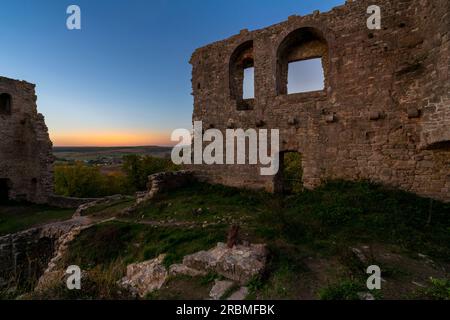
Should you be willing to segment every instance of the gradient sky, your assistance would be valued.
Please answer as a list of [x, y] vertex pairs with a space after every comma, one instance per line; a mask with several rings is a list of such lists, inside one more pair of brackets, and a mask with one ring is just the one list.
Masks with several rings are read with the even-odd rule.
[[[296, 14], [304, 15], [317, 9], [326, 11], [345, 2], [341, 0], [122, 0], [2, 0], [0, 12], [0, 75], [37, 84], [38, 109], [45, 117], [54, 145], [59, 146], [93, 145], [102, 146], [170, 144], [170, 133], [177, 128], [190, 128], [193, 100], [191, 94], [191, 67], [188, 62], [193, 51], [200, 46], [229, 37], [245, 28], [252, 30], [261, 28], [286, 20], [289, 15]], [[66, 9], [71, 4], [80, 5], [82, 12], [82, 31], [70, 31], [66, 29]]]

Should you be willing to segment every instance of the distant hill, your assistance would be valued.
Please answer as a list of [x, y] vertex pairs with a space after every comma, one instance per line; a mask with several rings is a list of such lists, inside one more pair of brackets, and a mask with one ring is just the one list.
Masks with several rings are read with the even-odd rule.
[[54, 147], [53, 152], [56, 158], [69, 160], [82, 161], [94, 160], [100, 158], [121, 158], [126, 155], [135, 154], [166, 158], [166, 157], [170, 157], [172, 147], [156, 146], [140, 146], [136, 147]]

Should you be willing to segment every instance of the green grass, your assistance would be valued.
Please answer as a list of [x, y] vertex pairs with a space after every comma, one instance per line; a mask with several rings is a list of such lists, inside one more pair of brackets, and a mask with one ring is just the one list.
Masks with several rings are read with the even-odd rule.
[[74, 212], [74, 209], [62, 209], [39, 205], [32, 205], [12, 204], [10, 205], [0, 205], [0, 236], [24, 230], [42, 224], [70, 219]]
[[450, 257], [450, 205], [417, 196], [409, 193], [387, 189], [381, 186], [367, 182], [356, 183], [335, 181], [313, 191], [307, 191], [291, 196], [283, 197], [261, 192], [256, 192], [198, 183], [161, 196], [137, 210], [136, 217], [148, 220], [163, 220], [230, 223], [237, 222], [246, 227], [253, 237], [266, 240], [280, 239], [293, 244], [307, 244], [315, 251], [334, 254], [336, 249], [335, 243], [346, 243], [379, 241], [440, 258]]
[[111, 217], [119, 215], [121, 211], [131, 206], [135, 203], [135, 199], [132, 197], [125, 197], [125, 198], [109, 203], [102, 203], [98, 205], [89, 208], [82, 214], [86, 216], [91, 215], [97, 217]]
[[362, 282], [353, 280], [342, 280], [342, 281], [324, 288], [319, 291], [319, 296], [320, 300], [358, 300], [360, 299], [358, 295], [359, 292], [363, 292], [367, 290]]
[[187, 188], [180, 189], [167, 194], [161, 195], [149, 204], [139, 209], [135, 216], [150, 220], [161, 220], [170, 219], [182, 221], [200, 221], [217, 222], [246, 221], [254, 219], [260, 213], [266, 210], [267, 200], [271, 196], [261, 192], [255, 192], [205, 184], [197, 183], [191, 185]]
[[166, 266], [181, 262], [184, 256], [202, 250], [208, 249], [226, 238], [226, 232], [224, 227], [218, 226], [206, 228], [195, 228], [191, 229], [181, 228], [164, 228], [130, 223], [110, 222], [95, 226], [83, 232], [70, 246], [69, 254], [65, 258], [65, 265], [75, 264], [85, 269], [92, 268], [99, 265], [106, 265], [119, 258], [127, 263], [139, 262], [152, 259], [163, 253], [167, 254], [164, 262]]
[[[99, 225], [86, 230], [72, 243], [63, 263], [79, 265], [83, 269], [106, 268], [115, 261], [122, 261], [124, 265], [154, 258], [160, 254], [166, 253], [165, 265], [181, 262], [183, 256], [213, 247], [218, 241], [225, 241], [227, 230], [232, 222], [241, 225], [240, 237], [253, 243], [267, 243], [270, 253], [267, 273], [249, 283], [251, 298], [281, 299], [310, 298], [335, 299], [358, 299], [357, 292], [364, 292], [365, 267], [348, 248], [362, 244], [376, 244], [388, 249], [395, 248], [395, 252], [418, 257], [417, 253], [426, 254], [437, 262], [449, 263], [450, 259], [450, 205], [387, 188], [367, 182], [352, 183], [334, 180], [315, 190], [284, 197], [260, 192], [256, 192], [199, 183], [159, 196], [139, 209], [127, 222], [112, 222]], [[148, 298], [181, 297], [189, 292], [189, 288], [205, 288], [206, 284], [197, 279], [178, 278], [172, 281], [164, 293], [155, 294]], [[140, 219], [158, 221], [216, 222], [208, 227], [156, 227], [132, 222]], [[410, 283], [414, 276], [400, 265], [369, 262], [381, 265], [385, 277]], [[435, 291], [428, 294], [433, 298], [442, 297], [442, 286], [435, 285]], [[320, 266], [309, 267], [308, 261], [313, 261]], [[110, 207], [97, 210], [109, 211]], [[376, 298], [382, 297], [382, 293], [377, 293]]]
[[[308, 244], [322, 252], [339, 249], [335, 244], [345, 245], [360, 242], [379, 242], [398, 246], [405, 249], [426, 254], [439, 259], [450, 261], [450, 205], [435, 201], [430, 205], [430, 199], [425, 199], [409, 193], [387, 189], [380, 186], [366, 182], [354, 183], [337, 181], [331, 182], [316, 190], [304, 192], [284, 199], [283, 208], [278, 212], [268, 212], [262, 216], [261, 224], [267, 227], [260, 230], [264, 236], [271, 238], [281, 238], [290, 243], [297, 244]], [[431, 224], [429, 221], [431, 213]]]
[[425, 299], [434, 300], [446, 300], [446, 301], [450, 300], [450, 279], [430, 279], [430, 281], [429, 286], [425, 289], [419, 291], [417, 295], [421, 298]]

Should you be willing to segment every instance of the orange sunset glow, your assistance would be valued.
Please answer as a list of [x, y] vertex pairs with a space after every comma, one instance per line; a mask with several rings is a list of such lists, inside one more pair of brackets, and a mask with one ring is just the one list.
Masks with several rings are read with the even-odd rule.
[[172, 145], [175, 143], [170, 141], [170, 132], [112, 132], [100, 131], [98, 132], [69, 132], [61, 133], [57, 132], [49, 133], [54, 146], [71, 146], [75, 147], [82, 146], [95, 146], [100, 147], [123, 146], [135, 146], [158, 145]]

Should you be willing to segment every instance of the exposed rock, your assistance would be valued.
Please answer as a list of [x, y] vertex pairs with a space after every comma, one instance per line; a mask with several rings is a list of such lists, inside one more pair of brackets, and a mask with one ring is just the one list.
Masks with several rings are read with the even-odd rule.
[[422, 288], [426, 288], [426, 285], [423, 284], [415, 281], [412, 281], [412, 285], [413, 283], [414, 285], [419, 287]]
[[351, 248], [351, 250], [356, 257], [361, 261], [359, 262], [366, 263], [368, 261], [367, 257], [365, 255], [362, 251], [363, 250], [361, 250], [357, 248]]
[[361, 292], [357, 294], [359, 295], [357, 296], [361, 299], [359, 300], [365, 300], [369, 301], [376, 300], [374, 296], [370, 293], [365, 292]]
[[234, 292], [227, 300], [231, 300], [238, 301], [245, 300], [247, 297], [249, 293], [248, 287], [240, 287], [238, 291]]
[[55, 286], [58, 284], [62, 283], [64, 280], [65, 274], [64, 270], [55, 270], [57, 271], [53, 271], [47, 272], [42, 276], [40, 278], [37, 285], [34, 290], [36, 292], [44, 291], [46, 288], [50, 288]]
[[168, 272], [162, 263], [166, 255], [161, 255], [154, 259], [139, 263], [132, 264], [127, 266], [127, 272], [125, 277], [121, 280], [119, 284], [133, 293], [141, 297], [145, 297], [145, 295], [161, 288], [168, 276]]
[[222, 298], [225, 294], [229, 290], [233, 287], [234, 283], [235, 282], [224, 280], [226, 281], [222, 281], [216, 280], [214, 285], [211, 290], [209, 296], [214, 300], [218, 300]]
[[265, 245], [261, 244], [255, 244], [248, 246], [239, 245], [230, 249], [224, 243], [219, 243], [216, 247], [208, 251], [201, 251], [183, 258], [183, 264], [192, 269], [210, 271], [215, 272], [229, 279], [245, 284], [254, 276], [262, 273], [265, 269], [267, 252]]
[[205, 271], [193, 269], [188, 267], [183, 264], [175, 264], [170, 266], [169, 271], [169, 275], [172, 276], [181, 275], [185, 275], [194, 277], [199, 276], [203, 276], [207, 275], [207, 272]]

